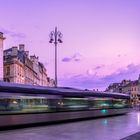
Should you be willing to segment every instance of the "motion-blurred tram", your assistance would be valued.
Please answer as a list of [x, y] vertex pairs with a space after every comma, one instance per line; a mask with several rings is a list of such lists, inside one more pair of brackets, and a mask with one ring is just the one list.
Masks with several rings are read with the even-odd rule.
[[62, 87], [53, 88], [51, 87], [35, 86], [0, 82], [0, 127], [7, 126], [24, 125], [29, 124], [49, 122], [55, 122], [68, 120], [79, 119], [106, 116], [112, 115], [125, 114], [129, 112], [131, 108], [130, 101], [130, 96], [128, 95], [118, 93], [100, 92], [99, 91], [81, 90], [72, 88]]

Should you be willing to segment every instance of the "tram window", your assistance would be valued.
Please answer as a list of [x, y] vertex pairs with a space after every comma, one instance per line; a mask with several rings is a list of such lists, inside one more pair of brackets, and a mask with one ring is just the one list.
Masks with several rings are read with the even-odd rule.
[[20, 105], [20, 100], [18, 99], [0, 99], [0, 111], [7, 111], [16, 110], [20, 110], [21, 106]]
[[89, 101], [90, 109], [97, 109], [108, 108], [112, 108], [112, 99], [110, 98], [91, 98], [93, 99]]
[[7, 99], [0, 99], [0, 111], [4, 111], [7, 110], [8, 106]]
[[15, 113], [28, 113], [47, 112], [52, 112], [69, 111], [73, 111], [84, 110], [95, 109], [114, 108], [120, 108], [129, 107], [129, 100], [125, 99], [121, 99], [103, 98], [94, 98], [90, 99], [86, 98], [56, 98], [52, 98], [52, 99], [41, 97], [32, 97], [24, 96], [26, 97], [8, 98], [1, 98], [0, 101], [0, 114], [3, 114], [8, 113], [6, 114]]
[[28, 98], [29, 97], [23, 97], [20, 99], [4, 99], [0, 100], [0, 113], [21, 113], [44, 112], [49, 112], [70, 111], [83, 110], [87, 110], [89, 105], [88, 104], [88, 100], [84, 98], [71, 98], [55, 99], [51, 99], [43, 98], [45, 99], [32, 97]]
[[88, 105], [88, 99], [86, 98], [64, 98], [63, 101], [63, 106], [64, 110], [70, 111], [71, 110], [85, 110], [86, 109], [87, 111]]
[[125, 99], [113, 99], [112, 103], [113, 101], [113, 108], [120, 108], [129, 107], [130, 105], [130, 104], [129, 100]]
[[48, 110], [47, 99], [37, 98], [33, 98], [31, 99], [22, 99], [23, 103], [22, 113], [23, 112], [27, 113], [26, 112], [28, 113], [29, 112], [38, 112], [47, 111]]
[[49, 110], [47, 111], [51, 112], [62, 111], [63, 105], [63, 101], [60, 99], [48, 99], [48, 108]]
[[24, 98], [20, 99], [16, 99], [12, 98], [14, 99], [0, 99], [0, 113], [22, 113], [35, 112], [39, 112], [46, 111], [48, 109], [47, 100], [41, 99], [29, 99], [25, 98], [24, 100]]

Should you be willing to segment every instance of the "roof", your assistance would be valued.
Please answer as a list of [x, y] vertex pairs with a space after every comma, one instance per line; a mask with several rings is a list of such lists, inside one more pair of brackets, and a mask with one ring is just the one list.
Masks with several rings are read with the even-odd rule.
[[41, 86], [29, 85], [19, 84], [4, 82], [0, 82], [0, 92], [21, 93], [25, 93], [26, 95], [30, 93], [31, 94], [37, 95], [42, 94], [60, 95], [63, 96], [80, 97], [86, 97], [84, 96], [93, 97], [106, 97], [123, 98], [130, 98], [129, 95], [119, 93], [105, 92], [96, 91], [88, 90], [82, 90], [73, 88], [65, 87], [51, 87]]

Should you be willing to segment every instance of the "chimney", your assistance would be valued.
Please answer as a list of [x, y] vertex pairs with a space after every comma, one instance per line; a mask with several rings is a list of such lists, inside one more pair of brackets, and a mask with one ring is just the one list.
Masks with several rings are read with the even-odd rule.
[[25, 45], [23, 44], [19, 44], [19, 51], [24, 51], [25, 49]]
[[27, 56], [28, 58], [29, 56], [29, 51], [25, 51], [25, 53]]
[[3, 40], [6, 38], [4, 37], [2, 32], [0, 32], [0, 39], [4, 39]]
[[13, 56], [17, 56], [18, 52], [18, 47], [17, 46], [13, 46], [12, 49], [12, 54]]
[[34, 55], [32, 56], [30, 56], [31, 61], [37, 63], [38, 64], [39, 57], [37, 57]]

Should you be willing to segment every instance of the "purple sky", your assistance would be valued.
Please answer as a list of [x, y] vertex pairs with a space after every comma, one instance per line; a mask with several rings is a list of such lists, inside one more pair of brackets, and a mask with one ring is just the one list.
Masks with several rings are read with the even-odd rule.
[[54, 76], [54, 45], [48, 43], [50, 31], [54, 30], [55, 25], [63, 34], [63, 44], [59, 44], [58, 49], [58, 70], [59, 86], [70, 86], [84, 88], [94, 88], [105, 89], [109, 83], [116, 82], [124, 79], [137, 79], [140, 72], [140, 0], [0, 0], [0, 31], [4, 32], [6, 37], [4, 49], [23, 43], [26, 45], [26, 50], [30, 50], [30, 55], [36, 54], [39, 57], [40, 61], [44, 63], [48, 71], [48, 75], [53, 78]]

